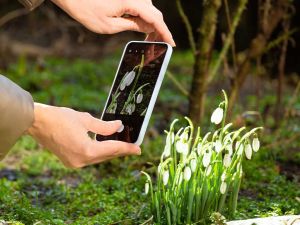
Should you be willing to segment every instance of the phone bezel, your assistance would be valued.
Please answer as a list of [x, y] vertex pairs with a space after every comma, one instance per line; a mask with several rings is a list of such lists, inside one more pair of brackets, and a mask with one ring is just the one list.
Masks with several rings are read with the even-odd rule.
[[132, 144], [141, 145], [148, 125], [159, 91], [168, 65], [172, 54], [172, 46], [167, 43], [163, 42], [159, 42], [137, 41], [131, 41], [126, 44], [121, 57], [115, 76], [110, 90], [107, 99], [101, 116], [101, 120], [102, 120], [106, 110], [111, 94], [112, 91], [115, 84], [116, 80], [118, 74], [125, 55], [128, 45], [132, 43], [143, 44], [163, 44], [167, 46], [167, 50], [157, 79], [151, 98], [148, 106], [142, 126], [141, 126], [137, 140]]

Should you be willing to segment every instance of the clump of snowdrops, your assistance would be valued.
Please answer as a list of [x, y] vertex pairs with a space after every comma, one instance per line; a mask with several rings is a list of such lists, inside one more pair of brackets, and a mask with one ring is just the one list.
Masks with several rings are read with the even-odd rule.
[[245, 158], [250, 160], [253, 152], [257, 152], [260, 147], [260, 143], [256, 132], [263, 128], [259, 127], [248, 131], [245, 126], [237, 130], [231, 130], [232, 123], [225, 123], [228, 102], [226, 94], [223, 90], [224, 99], [214, 111], [211, 116], [211, 121], [215, 127], [215, 131], [209, 132], [202, 137], [199, 126], [195, 133], [193, 124], [188, 117], [185, 118], [189, 125], [176, 131], [175, 126], [178, 120], [174, 120], [167, 133], [166, 142], [157, 171], [157, 180], [155, 186], [152, 183], [151, 177], [146, 173], [142, 172], [147, 178], [145, 185], [145, 193], [151, 195], [151, 210], [153, 215], [153, 219], [156, 224], [166, 224], [170, 225], [183, 224], [206, 224], [211, 214], [215, 212], [219, 212], [228, 217], [233, 216], [237, 206], [238, 194], [243, 173], [242, 162]]

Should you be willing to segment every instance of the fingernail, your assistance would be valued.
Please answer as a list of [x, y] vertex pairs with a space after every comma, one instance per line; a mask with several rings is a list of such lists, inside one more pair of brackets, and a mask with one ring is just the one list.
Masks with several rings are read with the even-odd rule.
[[141, 155], [141, 149], [139, 149], [137, 153], [137, 155]]
[[173, 38], [172, 41], [172, 46], [175, 47], [176, 47], [176, 44]]

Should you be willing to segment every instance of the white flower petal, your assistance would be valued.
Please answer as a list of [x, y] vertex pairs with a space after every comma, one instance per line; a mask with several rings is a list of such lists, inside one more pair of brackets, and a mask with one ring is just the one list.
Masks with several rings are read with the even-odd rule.
[[259, 150], [260, 146], [260, 142], [258, 138], [256, 137], [255, 137], [252, 142], [253, 151], [256, 152]]
[[197, 167], [197, 160], [196, 159], [192, 159], [190, 162], [192, 172], [195, 172]]
[[223, 165], [227, 168], [230, 166], [231, 162], [231, 156], [229, 154], [225, 154], [223, 161]]
[[199, 142], [197, 145], [197, 152], [199, 156], [201, 155], [202, 151], [202, 144]]
[[235, 149], [236, 147], [237, 155], [242, 155], [244, 150], [244, 144], [238, 141], [236, 143]]
[[221, 180], [224, 182], [226, 178], [226, 173], [224, 172], [221, 176]]
[[210, 150], [206, 150], [206, 152], [204, 153], [202, 162], [204, 167], [207, 167], [209, 165], [211, 158], [211, 151]]
[[250, 144], [247, 144], [245, 147], [245, 155], [247, 159], [251, 160], [252, 154], [252, 149]]
[[163, 176], [163, 184], [166, 186], [168, 184], [169, 176], [169, 171], [164, 171]]
[[186, 166], [184, 170], [184, 179], [187, 181], [189, 181], [191, 177], [191, 170], [189, 166]]
[[145, 194], [147, 195], [149, 191], [149, 183], [147, 181], [145, 184]]
[[215, 150], [218, 154], [220, 152], [222, 148], [222, 144], [220, 140], [218, 140], [214, 143], [215, 149]]
[[222, 108], [218, 107], [219, 108], [215, 109], [211, 116], [211, 122], [217, 124], [221, 123], [222, 119], [223, 119], [223, 115], [224, 111]]
[[143, 98], [143, 94], [141, 93], [139, 93], [137, 97], [136, 102], [138, 104], [142, 102]]
[[206, 171], [205, 175], [208, 176], [210, 175], [212, 168], [212, 167], [213, 166], [209, 165], [206, 170]]
[[126, 81], [126, 86], [132, 85], [131, 84], [133, 81], [135, 77], [135, 71], [131, 71], [130, 73], [129, 71], [128, 78]]
[[122, 84], [121, 82], [120, 89], [122, 92], [124, 90], [126, 86], [124, 82]]
[[180, 153], [182, 153], [183, 147], [182, 149], [182, 145], [183, 143], [179, 140], [177, 141], [176, 142], [175, 147], [177, 152]]
[[232, 143], [228, 143], [230, 144], [227, 144], [226, 149], [227, 150], [229, 155], [232, 155], [233, 152]]
[[189, 151], [189, 147], [188, 143], [183, 143], [182, 146], [182, 154], [186, 156], [188, 155]]
[[221, 194], [225, 194], [227, 187], [227, 183], [226, 182], [222, 182], [220, 188], [220, 190]]

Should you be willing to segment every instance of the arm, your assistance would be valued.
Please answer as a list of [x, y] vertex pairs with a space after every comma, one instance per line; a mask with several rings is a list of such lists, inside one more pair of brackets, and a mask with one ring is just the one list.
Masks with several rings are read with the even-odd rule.
[[1, 117], [0, 122], [0, 160], [4, 158], [4, 157], [8, 151], [14, 144], [21, 135], [32, 125], [34, 118], [33, 102], [32, 98], [30, 94], [8, 79], [0, 74], [0, 113]]

